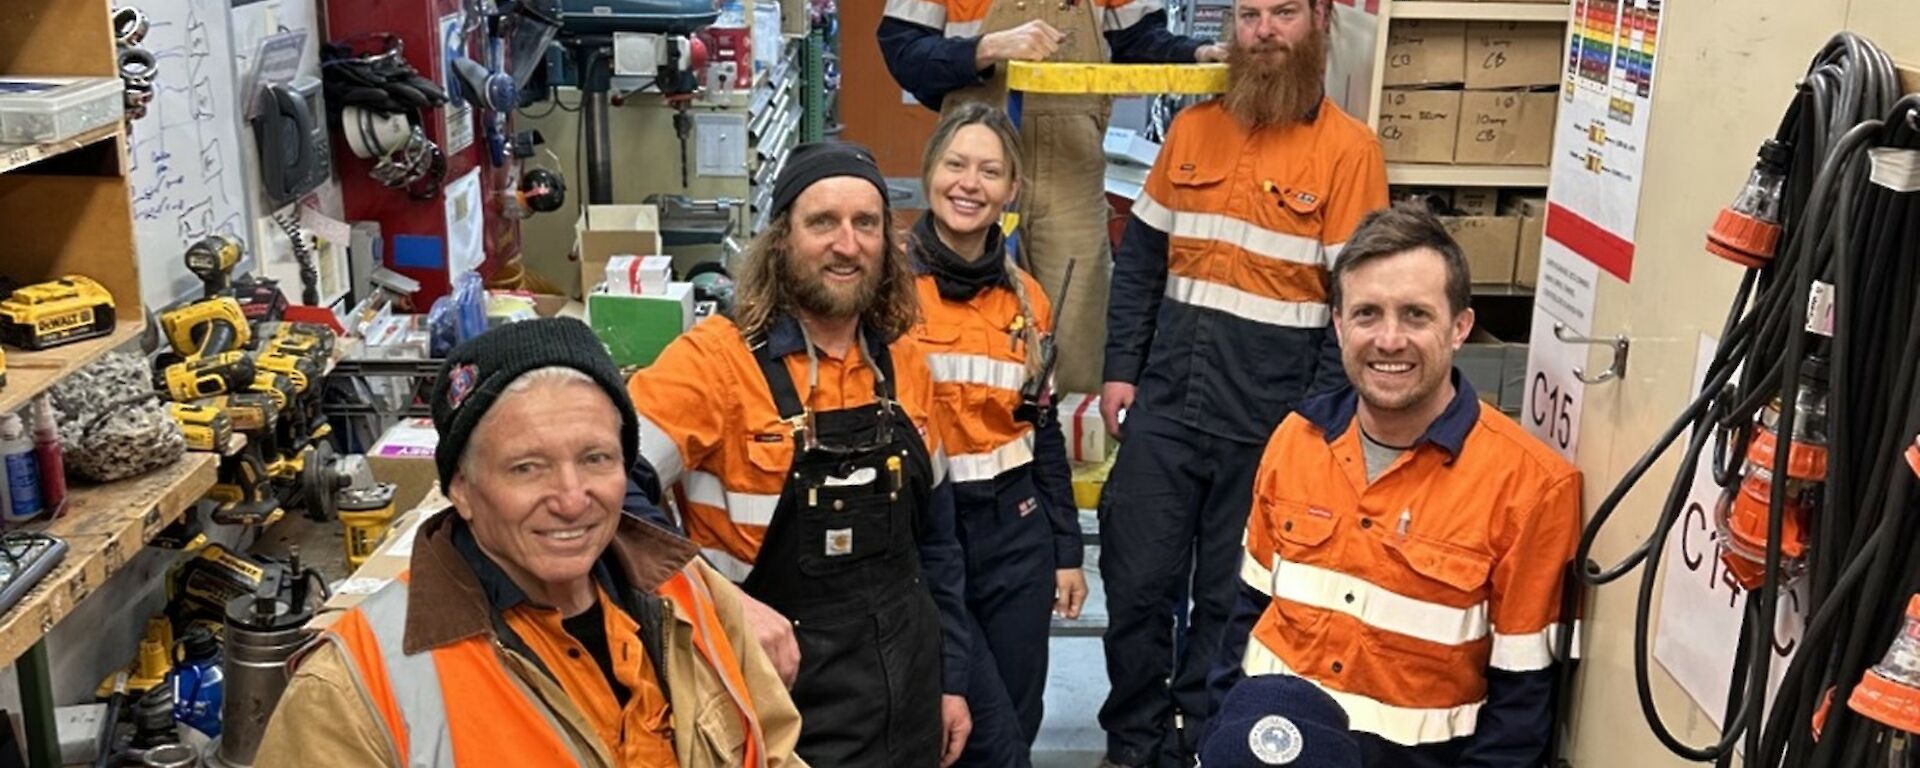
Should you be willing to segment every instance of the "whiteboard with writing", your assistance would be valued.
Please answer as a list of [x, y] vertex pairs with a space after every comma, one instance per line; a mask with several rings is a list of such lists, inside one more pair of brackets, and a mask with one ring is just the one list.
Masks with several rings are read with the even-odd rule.
[[209, 234], [222, 233], [248, 242], [250, 215], [245, 176], [249, 171], [240, 161], [241, 107], [235, 97], [235, 58], [229, 18], [229, 0], [132, 0], [150, 19], [151, 29], [143, 45], [156, 56], [155, 94], [147, 116], [131, 124], [131, 193], [144, 302], [155, 309], [181, 298], [197, 296], [199, 281], [185, 267], [181, 256], [188, 245]]

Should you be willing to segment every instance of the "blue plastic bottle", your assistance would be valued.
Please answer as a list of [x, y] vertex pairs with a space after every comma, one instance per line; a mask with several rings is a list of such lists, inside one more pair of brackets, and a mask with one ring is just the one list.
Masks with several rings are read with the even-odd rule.
[[0, 417], [0, 465], [3, 465], [7, 491], [4, 495], [7, 503], [5, 509], [0, 509], [0, 516], [8, 523], [24, 523], [37, 518], [42, 512], [38, 464], [33, 452], [33, 443], [18, 414], [8, 413]]
[[181, 642], [185, 652], [176, 663], [173, 674], [175, 720], [199, 731], [211, 738], [221, 734], [221, 717], [224, 695], [224, 678], [219, 645], [210, 632], [198, 625], [189, 630]]

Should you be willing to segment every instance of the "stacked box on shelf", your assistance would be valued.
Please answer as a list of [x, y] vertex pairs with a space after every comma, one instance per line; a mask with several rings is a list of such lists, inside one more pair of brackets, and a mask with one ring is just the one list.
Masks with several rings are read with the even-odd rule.
[[669, 283], [664, 294], [624, 295], [598, 293], [588, 296], [586, 306], [588, 324], [607, 347], [616, 364], [623, 367], [650, 365], [665, 347], [689, 328], [693, 321], [692, 285], [687, 282]]
[[1545, 166], [1549, 163], [1557, 97], [1549, 90], [1558, 84], [1565, 30], [1562, 24], [1514, 22], [1399, 20], [1390, 25], [1385, 68], [1378, 128], [1385, 156], [1388, 162], [1477, 165]]

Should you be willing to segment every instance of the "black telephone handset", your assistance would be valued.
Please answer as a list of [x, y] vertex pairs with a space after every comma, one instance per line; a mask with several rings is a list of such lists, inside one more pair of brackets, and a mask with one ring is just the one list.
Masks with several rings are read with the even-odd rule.
[[290, 203], [324, 183], [331, 172], [330, 150], [322, 123], [316, 120], [309, 99], [318, 88], [284, 84], [266, 85], [267, 98], [254, 122], [256, 141], [260, 156], [263, 184], [267, 198], [276, 207]]

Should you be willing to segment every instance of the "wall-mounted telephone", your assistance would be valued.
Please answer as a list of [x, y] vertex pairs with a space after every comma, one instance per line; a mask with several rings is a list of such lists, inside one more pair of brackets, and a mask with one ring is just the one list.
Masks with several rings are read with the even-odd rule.
[[253, 125], [260, 156], [262, 178], [265, 194], [272, 206], [279, 207], [295, 200], [322, 185], [331, 174], [330, 147], [318, 99], [321, 88], [320, 80], [307, 78], [290, 84], [272, 84], [264, 86], [266, 91], [258, 116], [254, 118]]

